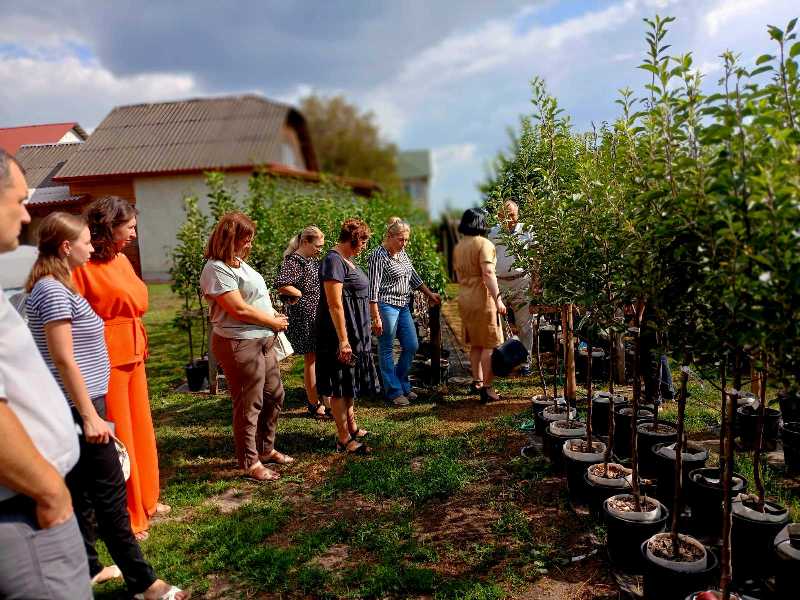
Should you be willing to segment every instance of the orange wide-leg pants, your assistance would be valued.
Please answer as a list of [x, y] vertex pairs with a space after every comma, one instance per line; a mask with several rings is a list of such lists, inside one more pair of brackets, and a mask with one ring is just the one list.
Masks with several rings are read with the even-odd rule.
[[158, 462], [155, 435], [151, 415], [144, 361], [111, 368], [107, 398], [106, 396], [107, 419], [115, 424], [115, 434], [127, 447], [131, 465], [130, 477], [127, 483], [127, 504], [133, 532], [135, 533], [149, 529], [149, 517], [155, 513], [160, 491]]

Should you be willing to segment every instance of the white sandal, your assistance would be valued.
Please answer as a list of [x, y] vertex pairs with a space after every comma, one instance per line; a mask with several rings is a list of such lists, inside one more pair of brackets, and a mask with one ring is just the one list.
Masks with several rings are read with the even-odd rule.
[[91, 585], [93, 586], [115, 579], [122, 578], [123, 574], [117, 565], [114, 564], [107, 567], [110, 571], [111, 575], [100, 583], [99, 578], [103, 570], [91, 579]]
[[[160, 596], [159, 600], [175, 600], [177, 595], [183, 591], [178, 587], [173, 585], [166, 593]], [[134, 600], [144, 600], [144, 593], [134, 594]]]

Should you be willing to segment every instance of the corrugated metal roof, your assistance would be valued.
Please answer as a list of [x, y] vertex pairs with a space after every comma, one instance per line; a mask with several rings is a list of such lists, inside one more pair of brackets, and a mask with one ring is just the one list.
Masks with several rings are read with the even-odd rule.
[[432, 171], [430, 150], [411, 150], [409, 151], [403, 151], [398, 154], [398, 175], [401, 180], [416, 178], [430, 178]]
[[83, 143], [67, 143], [63, 144], [51, 144], [22, 146], [16, 154], [16, 158], [25, 170], [26, 180], [29, 188], [43, 188], [64, 185], [52, 181], [52, 177], [59, 171], [66, 162], [78, 149]]
[[[35, 193], [28, 199], [27, 205], [29, 208], [62, 206], [87, 201], [88, 195], [70, 195], [68, 187], [64, 186], [63, 190], [63, 194], [55, 194], [39, 196]], [[50, 188], [54, 190], [59, 188]]]
[[0, 128], [0, 148], [11, 154], [16, 154], [21, 146], [32, 144], [47, 144], [56, 143], [60, 140], [70, 131], [74, 129], [80, 139], [86, 139], [87, 135], [77, 122], [64, 123], [46, 124], [4, 128]]
[[210, 98], [116, 107], [104, 120], [58, 174], [59, 179], [220, 169], [281, 162], [282, 128], [291, 121], [297, 130], [309, 170], [317, 170], [316, 162], [302, 115], [288, 105], [273, 102], [258, 96], [245, 96]]

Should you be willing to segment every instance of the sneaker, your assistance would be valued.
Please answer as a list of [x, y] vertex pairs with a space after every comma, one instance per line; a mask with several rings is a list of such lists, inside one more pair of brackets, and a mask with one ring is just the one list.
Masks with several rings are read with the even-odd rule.
[[417, 400], [418, 396], [415, 392], [411, 391], [406, 394], [405, 395], [408, 400], [412, 402], [416, 400]]
[[392, 400], [393, 405], [396, 406], [407, 406], [409, 405], [409, 401], [407, 397], [403, 395], [400, 395]]

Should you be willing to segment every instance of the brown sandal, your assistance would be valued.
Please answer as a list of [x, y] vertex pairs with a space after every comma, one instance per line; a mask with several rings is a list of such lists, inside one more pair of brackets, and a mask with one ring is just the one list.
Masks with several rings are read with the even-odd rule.
[[257, 482], [274, 481], [280, 478], [279, 474], [269, 469], [259, 462], [248, 470], [245, 475], [245, 478]]
[[270, 454], [260, 457], [262, 463], [268, 463], [280, 465], [290, 465], [294, 463], [295, 459], [276, 450], [273, 450]]

